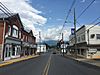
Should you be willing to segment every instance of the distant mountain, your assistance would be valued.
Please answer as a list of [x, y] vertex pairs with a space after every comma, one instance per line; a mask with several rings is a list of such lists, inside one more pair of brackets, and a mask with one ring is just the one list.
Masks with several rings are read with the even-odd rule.
[[51, 46], [56, 45], [58, 41], [56, 40], [49, 40], [45, 41], [42, 41]]

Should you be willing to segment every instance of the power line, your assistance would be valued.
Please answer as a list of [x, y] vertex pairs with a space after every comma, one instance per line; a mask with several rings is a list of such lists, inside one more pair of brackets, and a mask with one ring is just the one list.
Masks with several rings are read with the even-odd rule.
[[6, 10], [7, 11], [11, 13], [11, 12], [4, 4], [0, 2], [0, 3]]
[[[99, 18], [100, 20], [100, 17], [97, 17], [94, 21], [89, 24], [91, 25], [97, 21]], [[85, 31], [87, 31], [100, 23], [100, 22], [99, 22], [95, 24], [88, 29]], [[80, 34], [84, 33], [85, 32], [81, 32]]]
[[1, 5], [0, 6], [1, 7], [0, 10], [9, 17], [11, 15], [7, 10], [6, 8], [5, 10], [5, 7]]
[[2, 12], [8, 16], [9, 16], [4, 10], [0, 9]]
[[[66, 21], [68, 18], [74, 5], [76, 1], [77, 0], [73, 0], [72, 4], [69, 10], [64, 22], [63, 27], [65, 26]], [[63, 28], [62, 27], [62, 29], [63, 29]]]
[[[87, 31], [97, 25], [100, 24], [100, 22], [97, 23], [90, 27], [86, 30], [84, 31]], [[81, 34], [85, 32], [81, 32], [80, 34]]]
[[65, 22], [68, 18], [74, 5], [76, 1], [77, 0], [74, 0], [72, 4], [66, 17], [65, 20]]
[[85, 11], [96, 1], [94, 0], [82, 11], [82, 13], [76, 18], [78, 19], [82, 16]]
[[2, 12], [4, 12], [9, 15], [6, 16], [10, 16], [9, 12], [6, 11], [5, 8], [0, 5], [0, 6], [2, 9], [1, 8]]
[[60, 32], [59, 38], [60, 36], [62, 31], [65, 26], [65, 23], [67, 23], [67, 20], [71, 12], [74, 5], [76, 1], [77, 0], [73, 0], [72, 4], [69, 10], [64, 22]]
[[[86, 30], [80, 33], [81, 34], [85, 33], [87, 31], [97, 25], [100, 24], [100, 22], [99, 22], [95, 24]], [[74, 38], [74, 37], [73, 36], [73, 38]]]
[[99, 22], [95, 24], [88, 29], [88, 30], [99, 24], [100, 22]]
[[100, 17], [97, 17], [94, 21], [89, 24], [92, 24], [96, 22], [96, 21], [100, 19]]

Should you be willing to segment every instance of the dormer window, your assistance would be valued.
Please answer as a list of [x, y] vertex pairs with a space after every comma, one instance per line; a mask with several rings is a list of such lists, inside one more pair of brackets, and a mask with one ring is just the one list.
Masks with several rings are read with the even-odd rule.
[[18, 38], [18, 27], [14, 25], [13, 26], [13, 31], [12, 36]]

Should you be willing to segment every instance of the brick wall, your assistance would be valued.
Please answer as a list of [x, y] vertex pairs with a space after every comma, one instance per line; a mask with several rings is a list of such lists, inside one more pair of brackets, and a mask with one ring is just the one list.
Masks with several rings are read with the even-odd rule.
[[3, 35], [4, 27], [3, 22], [0, 22], [0, 44], [2, 44], [3, 39]]
[[1, 60], [1, 56], [2, 48], [2, 44], [0, 44], [0, 58]]

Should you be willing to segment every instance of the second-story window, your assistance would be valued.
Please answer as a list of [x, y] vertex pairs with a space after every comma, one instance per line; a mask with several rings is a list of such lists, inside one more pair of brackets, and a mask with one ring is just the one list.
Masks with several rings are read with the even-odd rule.
[[82, 35], [81, 38], [82, 41], [86, 40], [85, 39], [85, 35]]
[[18, 27], [14, 25], [13, 26], [13, 31], [12, 35], [13, 37], [17, 37], [18, 39]]
[[25, 41], [25, 35], [22, 36], [22, 41]]
[[96, 34], [96, 38], [100, 40], [100, 34]]
[[19, 37], [21, 40], [21, 31], [19, 31]]
[[8, 35], [12, 34], [11, 33], [11, 27], [12, 26], [8, 25]]
[[80, 37], [78, 37], [78, 42], [80, 42]]
[[26, 42], [28, 42], [28, 37], [26, 35]]
[[93, 39], [95, 36], [95, 34], [91, 34], [90, 38]]

